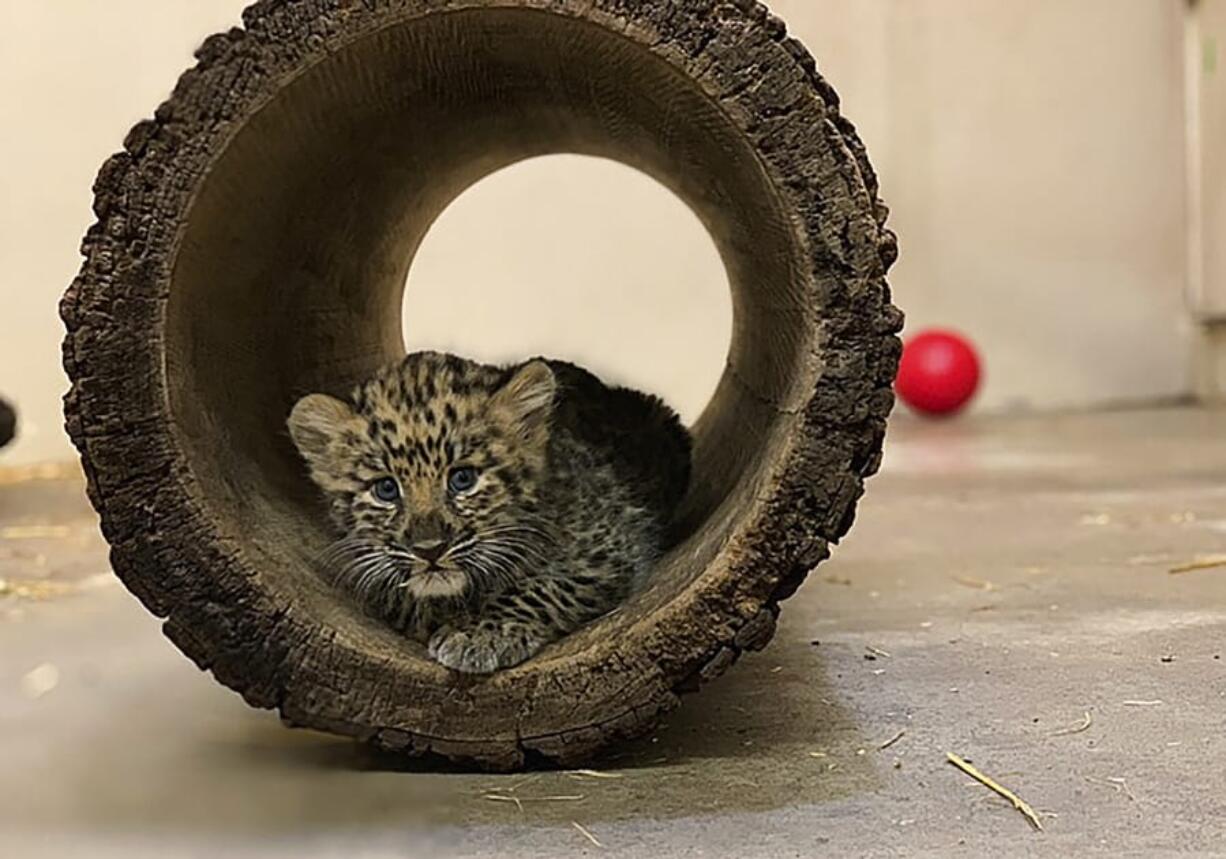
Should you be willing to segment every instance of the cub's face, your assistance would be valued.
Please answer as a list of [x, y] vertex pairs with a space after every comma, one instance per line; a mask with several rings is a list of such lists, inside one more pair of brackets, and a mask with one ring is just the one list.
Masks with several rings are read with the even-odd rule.
[[511, 580], [539, 560], [552, 535], [537, 515], [538, 488], [543, 480], [556, 381], [547, 363], [533, 360], [513, 373], [435, 353], [416, 353], [359, 387], [350, 403], [318, 393], [302, 398], [294, 407], [288, 421], [291, 437], [329, 502], [333, 519], [346, 534], [331, 549], [328, 560], [341, 579], [358, 588], [403, 588], [419, 599], [457, 597]]

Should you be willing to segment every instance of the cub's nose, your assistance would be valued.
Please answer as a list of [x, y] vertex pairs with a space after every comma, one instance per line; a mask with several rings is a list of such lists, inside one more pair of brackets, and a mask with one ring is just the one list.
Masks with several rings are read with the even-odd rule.
[[411, 553], [430, 564], [436, 562], [441, 558], [448, 548], [448, 543], [443, 540], [435, 540], [433, 541], [425, 541], [414, 544], [411, 549]]

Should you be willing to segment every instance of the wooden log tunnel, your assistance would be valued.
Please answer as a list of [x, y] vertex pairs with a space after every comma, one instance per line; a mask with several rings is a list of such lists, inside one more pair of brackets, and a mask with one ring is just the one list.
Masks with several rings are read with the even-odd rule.
[[[577, 763], [611, 741], [644, 732], [686, 692], [724, 672], [743, 651], [761, 648], [773, 634], [778, 607], [850, 525], [864, 479], [878, 467], [902, 324], [884, 279], [897, 250], [864, 148], [808, 53], [763, 6], [747, 0], [261, 0], [244, 13], [245, 27], [210, 37], [155, 118], [138, 124], [96, 180], [96, 224], [84, 238], [84, 267], [64, 298], [67, 427], [81, 455], [117, 573], [185, 653], [256, 707], [277, 708], [287, 722], [349, 735], [409, 754], [435, 753], [487, 767], [511, 768], [532, 760]], [[695, 425], [695, 474], [684, 517], [686, 536], [633, 601], [516, 668], [487, 677], [459, 677], [354, 608], [321, 580], [313, 559], [330, 538], [323, 514], [283, 426], [295, 397], [315, 389], [343, 393], [354, 380], [402, 353], [402, 291], [413, 254], [436, 216], [463, 190], [494, 170], [531, 156], [560, 152], [607, 156], [645, 171], [679, 194], [702, 219], [720, 248], [732, 288], [735, 324], [727, 366], [714, 397]]]

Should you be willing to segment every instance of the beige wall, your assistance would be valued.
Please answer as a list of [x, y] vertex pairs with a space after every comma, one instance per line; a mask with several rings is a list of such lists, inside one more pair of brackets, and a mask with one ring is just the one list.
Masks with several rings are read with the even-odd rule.
[[1185, 307], [1186, 272], [1183, 87], [1183, 3], [1172, 0], [923, 0], [777, 0], [773, 5], [813, 49], [860, 126], [877, 163], [904, 252], [891, 280], [911, 328], [950, 323], [971, 332], [986, 354], [989, 379], [979, 406], [1057, 408], [1171, 396], [1187, 390], [1191, 331]]
[[[1184, 299], [1187, 253], [1183, 96], [1183, 3], [1167, 0], [777, 0], [771, 5], [811, 47], [861, 129], [879, 168], [905, 252], [892, 280], [912, 327], [947, 323], [971, 332], [987, 356], [989, 379], [979, 408], [1060, 408], [1174, 396], [1188, 391], [1191, 331]], [[724, 280], [709, 240], [690, 213], [650, 181], [616, 165], [562, 157], [521, 165], [486, 181], [457, 201], [431, 233], [411, 275], [406, 326], [410, 344], [452, 347], [491, 358], [541, 351], [574, 357], [628, 381], [660, 390], [692, 415], [700, 408], [720, 370], [729, 322]], [[17, 400], [25, 419], [23, 436], [6, 461], [57, 458], [69, 453], [60, 429], [57, 298], [77, 267], [76, 244], [90, 219], [88, 190], [94, 171], [132, 123], [153, 109], [206, 33], [234, 24], [245, 0], [0, 0], [0, 392]]]

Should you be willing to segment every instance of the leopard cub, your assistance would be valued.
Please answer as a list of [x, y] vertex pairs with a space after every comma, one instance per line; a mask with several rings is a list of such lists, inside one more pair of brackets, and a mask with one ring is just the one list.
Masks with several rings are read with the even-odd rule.
[[433, 659], [458, 672], [485, 673], [519, 664], [546, 645], [618, 606], [644, 579], [667, 546], [674, 513], [688, 485], [691, 439], [673, 411], [656, 398], [633, 390], [606, 386], [589, 372], [568, 363], [538, 358], [504, 369], [434, 352], [419, 352], [377, 373], [343, 400], [315, 393], [298, 400], [288, 419], [289, 434], [325, 497], [340, 536], [323, 558], [328, 574], [369, 612], [424, 645]]

